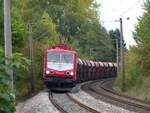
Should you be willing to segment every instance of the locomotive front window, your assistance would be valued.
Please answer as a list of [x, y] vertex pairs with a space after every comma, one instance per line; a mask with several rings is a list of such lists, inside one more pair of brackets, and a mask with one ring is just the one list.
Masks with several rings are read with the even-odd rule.
[[60, 52], [57, 53], [53, 52], [49, 52], [48, 55], [48, 62], [52, 62], [61, 63], [73, 63], [73, 54], [67, 53], [58, 53]]
[[74, 65], [73, 63], [74, 59], [73, 53], [67, 52], [61, 52], [57, 51], [59, 52], [48, 52], [47, 57], [48, 62], [47, 63], [47, 67], [51, 69], [57, 70], [58, 71], [69, 70], [73, 69]]
[[48, 53], [48, 62], [60, 62], [60, 53]]
[[61, 62], [66, 63], [73, 63], [73, 55], [71, 54], [61, 54]]

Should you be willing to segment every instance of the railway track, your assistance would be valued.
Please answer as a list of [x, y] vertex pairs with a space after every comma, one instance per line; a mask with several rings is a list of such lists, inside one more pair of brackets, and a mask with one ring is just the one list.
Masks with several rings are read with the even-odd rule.
[[81, 88], [85, 91], [88, 92], [88, 93], [96, 98], [99, 98], [104, 97], [108, 99], [113, 100], [113, 101], [125, 104], [125, 105], [134, 107], [136, 109], [141, 109], [145, 111], [146, 112], [150, 112], [150, 102], [146, 102], [146, 101], [131, 97], [128, 96], [121, 93], [119, 93], [113, 90], [112, 85], [113, 87], [113, 81], [115, 80], [111, 79], [107, 79], [103, 80], [99, 80], [94, 82], [91, 82], [82, 86]]
[[83, 104], [77, 100], [73, 98], [73, 97], [68, 94], [67, 95], [70, 99], [71, 100], [76, 103], [81, 107], [82, 107], [87, 110], [93, 113], [101, 113], [97, 111], [96, 110], [89, 107]]
[[51, 91], [49, 93], [49, 99], [56, 108], [63, 113], [70, 113], [68, 112], [67, 111], [62, 108], [64, 107], [62, 107], [57, 103], [53, 97], [53, 95]]
[[[52, 103], [60, 112], [65, 113], [78, 113], [76, 112], [81, 113], [81, 112], [84, 113], [101, 113], [97, 111], [96, 110], [89, 107], [83, 104], [79, 101], [75, 99], [67, 93], [61, 94], [57, 94], [50, 92], [49, 93], [49, 98]], [[60, 102], [60, 101], [62, 99], [69, 100], [71, 101], [71, 103], [69, 102], [65, 102], [62, 100], [64, 102]], [[62, 96], [62, 98], [60, 99], [60, 96]], [[75, 109], [76, 109], [76, 111], [72, 111]], [[65, 105], [68, 104], [67, 106]], [[58, 101], [59, 99], [59, 103]], [[70, 109], [72, 110], [69, 110]]]

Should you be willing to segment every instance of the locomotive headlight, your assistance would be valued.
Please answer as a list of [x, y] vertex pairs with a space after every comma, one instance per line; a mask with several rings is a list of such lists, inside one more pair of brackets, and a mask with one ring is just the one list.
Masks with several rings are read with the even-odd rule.
[[50, 74], [50, 71], [48, 70], [46, 70], [46, 74]]
[[70, 75], [73, 76], [75, 74], [72, 72], [70, 72]]

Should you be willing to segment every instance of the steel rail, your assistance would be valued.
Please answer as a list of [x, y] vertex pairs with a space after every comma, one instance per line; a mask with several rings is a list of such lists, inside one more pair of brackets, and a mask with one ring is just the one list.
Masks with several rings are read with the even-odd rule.
[[120, 92], [118, 92], [114, 90], [107, 88], [107, 86], [104, 86], [106, 82], [105, 81], [104, 85], [100, 86], [100, 87], [109, 92], [122, 97], [128, 98], [133, 100], [138, 101], [145, 104], [149, 104], [150, 106], [150, 102], [142, 100], [142, 99], [137, 98], [126, 95]]
[[[117, 92], [113, 90], [106, 86], [111, 82], [113, 81], [110, 80], [108, 81], [101, 82], [103, 83], [100, 85], [100, 88], [104, 90], [105, 92], [106, 90], [106, 94], [111, 98], [115, 100], [117, 100], [124, 103], [134, 106], [140, 108], [150, 111], [150, 102], [145, 101], [137, 98], [131, 97], [121, 93]], [[109, 93], [111, 94], [108, 94]]]
[[53, 98], [52, 92], [49, 92], [49, 99], [56, 108], [63, 113], [70, 113], [68, 112], [61, 107]]
[[66, 94], [69, 99], [80, 106], [81, 107], [93, 113], [100, 113], [100, 112], [86, 105], [75, 99], [67, 93], [68, 94]]
[[109, 79], [105, 79], [107, 80], [101, 80], [98, 82], [99, 81], [93, 82], [91, 82], [86, 84], [82, 86], [81, 85], [81, 89], [82, 89], [87, 92], [91, 95], [95, 97], [96, 98], [100, 98], [99, 96], [101, 95], [102, 96], [110, 99], [116, 101], [132, 106], [138, 108], [140, 108], [144, 110], [150, 111], [150, 103], [143, 100], [131, 97], [120, 93], [113, 90], [110, 86], [112, 86], [109, 84], [113, 81]]

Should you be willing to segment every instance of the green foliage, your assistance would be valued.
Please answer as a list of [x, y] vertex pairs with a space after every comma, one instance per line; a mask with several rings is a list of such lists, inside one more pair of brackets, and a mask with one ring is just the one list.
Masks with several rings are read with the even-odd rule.
[[[126, 90], [129, 95], [139, 97], [145, 99], [149, 101], [150, 100], [149, 95], [150, 95], [149, 91], [150, 92], [149, 86], [150, 81], [150, 77], [146, 74], [145, 73], [146, 70], [143, 70], [141, 63], [140, 61], [139, 63], [140, 58], [138, 54], [137, 53], [139, 49], [138, 47], [133, 47], [126, 53], [125, 62], [125, 78]], [[116, 82], [116, 89], [119, 90], [121, 89], [122, 84], [122, 80], [121, 76], [118, 75]]]
[[[110, 61], [113, 59], [110, 57], [112, 53], [112, 42], [109, 37], [108, 33], [106, 32], [105, 28], [102, 27], [99, 22], [99, 18], [97, 16], [97, 8], [100, 6], [94, 1], [96, 0], [75, 0], [77, 1], [71, 0], [63, 0], [65, 1], [57, 0], [45, 0], [47, 1], [29, 0], [22, 1], [16, 2], [19, 0], [14, 0], [12, 5], [16, 6], [12, 9], [18, 9], [14, 11], [13, 10], [12, 14], [16, 14], [14, 12], [19, 15], [20, 15], [20, 19], [23, 20], [26, 25], [29, 21], [34, 22], [32, 26], [33, 26], [33, 37], [34, 39], [39, 41], [39, 40], [44, 44], [48, 44], [49, 46], [53, 45], [57, 43], [67, 43], [71, 45], [75, 48], [76, 48], [78, 52], [83, 54], [85, 54], [80, 56], [87, 56], [93, 60]], [[92, 56], [89, 55], [89, 51], [90, 49], [94, 51], [92, 51]], [[40, 22], [40, 18], [44, 18], [44, 22]], [[47, 35], [42, 35], [46, 33], [44, 32], [49, 32], [45, 34]], [[15, 38], [18, 39], [22, 39], [20, 38]], [[44, 26], [41, 25], [43, 24]]]
[[[0, 112], [3, 113], [13, 113], [15, 110], [15, 97], [13, 92], [10, 92], [9, 85], [9, 76], [6, 71], [6, 69], [9, 67], [3, 63], [5, 63], [5, 60], [3, 56], [0, 56]], [[0, 55], [3, 55], [3, 52], [1, 48], [0, 51]]]
[[8, 83], [9, 79], [8, 75], [6, 74], [4, 74], [0, 73], [0, 112], [3, 113], [13, 113], [15, 110], [15, 100], [14, 102], [15, 98], [13, 97], [15, 97], [13, 93], [9, 91]]
[[139, 57], [137, 61], [140, 65], [140, 66], [142, 69], [144, 73], [144, 75], [147, 75], [147, 77], [150, 73], [150, 31], [149, 33], [150, 25], [150, 2], [149, 0], [144, 4], [145, 8], [145, 12], [143, 16], [143, 17], [140, 18], [139, 21], [138, 25], [136, 27], [136, 32], [134, 33], [136, 38], [135, 37], [137, 44], [138, 42], [138, 48], [136, 52], [138, 56]]
[[113, 45], [112, 52], [112, 60], [115, 61], [116, 61], [116, 56], [117, 58], [116, 54], [117, 56], [117, 52], [116, 48], [117, 50], [116, 45], [116, 39], [118, 43], [118, 50], [119, 48], [118, 52], [120, 53], [120, 33], [119, 29], [115, 29], [117, 30], [110, 30], [109, 33], [110, 37], [112, 40]]
[[[62, 43], [63, 43], [63, 39], [61, 39], [61, 37], [59, 33], [59, 32], [56, 31], [56, 26], [52, 19], [51, 18], [48, 13], [44, 12], [42, 19], [43, 23], [44, 26], [49, 30], [50, 34], [50, 40], [46, 42], [53, 44]], [[50, 44], [49, 45], [50, 47]]]
[[[77, 1], [71, 0], [67, 1], [55, 0], [51, 0], [47, 6], [46, 11], [50, 16], [52, 18], [53, 22], [55, 22], [57, 26], [57, 30], [61, 35], [61, 37], [67, 39], [68, 41], [67, 43], [71, 45], [75, 48], [76, 48], [80, 56], [86, 56], [89, 58], [96, 60], [107, 61], [113, 59], [110, 57], [112, 45], [108, 35], [105, 29], [100, 25], [97, 15], [97, 10], [98, 6], [94, 0], [75, 0]], [[90, 49], [94, 50], [92, 56], [89, 55], [90, 52], [89, 51]], [[83, 55], [80, 54], [82, 53]], [[106, 54], [101, 54], [104, 53]]]
[[[14, 53], [11, 58], [4, 58], [4, 53], [2, 49], [0, 47], [0, 112], [3, 113], [13, 113], [15, 110], [15, 96], [14, 92], [11, 92], [9, 86], [9, 82], [10, 78], [9, 75], [6, 70], [8, 70], [13, 69], [16, 73], [17, 71], [17, 75], [20, 76], [18, 72], [20, 72], [17, 70], [27, 70], [27, 66], [29, 65], [29, 59], [28, 61], [25, 57], [24, 58], [22, 54], [18, 53]], [[5, 64], [5, 60], [9, 60], [13, 61], [9, 64]]]
[[22, 48], [26, 45], [27, 39], [26, 40], [27, 32], [26, 26], [21, 20], [15, 19], [17, 18], [12, 18], [12, 40], [13, 50], [17, 51], [21, 50], [19, 49]]
[[22, 69], [26, 71], [28, 70], [28, 67], [26, 66], [30, 65], [30, 60], [28, 60], [28, 59], [24, 57], [22, 53], [13, 53], [11, 60], [12, 58], [12, 64], [11, 64], [13, 68], [20, 69]]
[[150, 6], [149, 8], [150, 4], [150, 1], [148, 0], [147, 1], [144, 6], [145, 10], [145, 12], [143, 16], [138, 19], [139, 22], [137, 26], [136, 25], [136, 29], [135, 32], [136, 30], [135, 34], [135, 36], [136, 34], [135, 39], [138, 44], [148, 44], [150, 42], [150, 38], [149, 35], [150, 37], [150, 32], [148, 32], [149, 30], [150, 24], [150, 20], [149, 22], [150, 18]]
[[27, 96], [25, 95], [29, 94], [31, 87], [30, 89], [30, 84], [29, 80], [32, 78], [26, 73], [28, 73], [31, 62], [27, 58], [26, 59], [22, 53], [13, 53], [11, 60], [12, 58], [12, 64], [11, 64], [13, 68], [14, 74], [14, 82], [16, 94], [16, 95], [19, 99], [21, 96]]
[[[149, 0], [144, 4], [145, 12], [143, 16], [139, 18], [139, 22], [137, 26], [136, 27], [134, 34], [134, 38], [136, 41], [138, 46], [130, 48], [130, 50], [126, 55], [126, 72], [126, 86], [127, 91], [130, 95], [137, 96], [144, 98], [146, 100], [150, 101], [150, 87], [149, 89], [150, 83], [150, 46], [150, 31], [149, 33], [150, 25], [150, 2]], [[120, 81], [121, 83], [121, 79], [119, 77], [118, 80], [116, 82], [117, 86], [121, 86]]]
[[[26, 43], [27, 45], [28, 39], [28, 24], [25, 23], [21, 17], [20, 12], [20, 9], [18, 7], [14, 7], [12, 4], [11, 13], [12, 17], [11, 18], [12, 34], [12, 38], [13, 52], [20, 52], [21, 48], [25, 47]], [[19, 14], [20, 16], [18, 16]]]
[[[43, 81], [43, 73], [44, 59], [43, 61], [44, 57], [45, 49], [49, 47], [49, 45], [44, 45], [39, 42], [35, 42], [33, 47], [34, 49], [34, 57], [35, 55], [34, 60], [35, 71], [36, 79], [36, 88], [37, 90], [42, 89], [43, 89], [44, 86]], [[42, 48], [39, 48], [40, 47]]]
[[56, 35], [58, 35], [56, 31], [56, 26], [53, 22], [51, 18], [50, 18], [48, 13], [44, 12], [42, 19], [43, 19], [43, 24], [48, 28], [49, 28], [52, 33], [53, 33], [52, 36], [54, 36], [59, 37]]
[[132, 48], [132, 50], [126, 54], [126, 68], [127, 66], [126, 73], [126, 80], [128, 87], [135, 87], [133, 86], [142, 84], [142, 80], [141, 82], [142, 78], [142, 71], [139, 65], [141, 65], [137, 62], [139, 58], [137, 54], [136, 53], [136, 48]]

